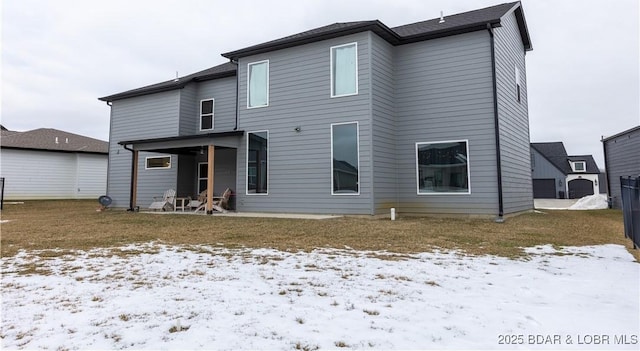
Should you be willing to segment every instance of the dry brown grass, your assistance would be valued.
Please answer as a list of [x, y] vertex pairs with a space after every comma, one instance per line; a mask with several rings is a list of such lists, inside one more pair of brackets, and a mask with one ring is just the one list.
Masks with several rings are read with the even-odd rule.
[[[402, 218], [394, 222], [382, 219], [346, 218], [323, 220], [304, 220], [183, 215], [162, 215], [126, 212], [121, 210], [95, 211], [98, 205], [95, 201], [30, 201], [20, 205], [6, 205], [1, 218], [10, 221], [1, 225], [1, 253], [3, 257], [15, 255], [19, 249], [57, 249], [62, 250], [48, 254], [59, 255], [69, 250], [111, 247], [133, 243], [156, 241], [177, 244], [223, 245], [227, 247], [267, 247], [281, 250], [304, 251], [327, 247], [338, 248], [350, 247], [357, 250], [385, 250], [401, 254], [428, 251], [438, 248], [464, 250], [471, 254], [493, 254], [510, 257], [522, 254], [521, 248], [544, 244], [560, 246], [575, 246], [614, 243], [631, 247], [630, 241], [624, 238], [621, 212], [612, 210], [586, 211], [547, 211], [543, 213], [530, 213], [507, 219], [505, 223], [498, 224], [486, 219]], [[630, 250], [639, 261], [638, 250]]]

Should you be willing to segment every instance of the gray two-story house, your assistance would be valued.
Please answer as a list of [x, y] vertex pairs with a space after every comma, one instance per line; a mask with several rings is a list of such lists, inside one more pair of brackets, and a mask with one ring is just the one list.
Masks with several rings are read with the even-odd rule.
[[209, 198], [227, 188], [233, 189], [233, 205], [237, 211], [316, 213], [373, 215], [387, 213], [391, 207], [404, 214], [452, 214], [498, 216], [530, 210], [533, 206], [529, 140], [525, 55], [532, 47], [521, 3], [515, 2], [392, 28], [378, 21], [337, 23], [224, 54], [230, 62], [181, 78], [101, 98], [111, 106], [110, 158], [107, 193], [118, 207], [146, 206], [166, 189], [175, 188], [180, 196], [192, 196], [206, 189]]

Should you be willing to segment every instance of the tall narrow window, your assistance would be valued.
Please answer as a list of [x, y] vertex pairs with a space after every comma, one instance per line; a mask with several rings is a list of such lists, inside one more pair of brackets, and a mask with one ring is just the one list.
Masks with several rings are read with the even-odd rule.
[[350, 122], [352, 123], [332, 124], [331, 128], [332, 180], [332, 195], [359, 195], [359, 147], [358, 122]]
[[198, 194], [207, 189], [208, 175], [208, 163], [204, 162], [200, 162], [199, 164], [198, 162]]
[[417, 179], [417, 194], [470, 194], [468, 151], [468, 141], [447, 141], [442, 142], [416, 143]]
[[331, 47], [331, 97], [335, 97], [347, 95], [353, 95], [358, 93], [357, 60], [357, 42], [343, 45]]
[[258, 132], [251, 132], [247, 134], [248, 141], [247, 152], [247, 194], [262, 194], [266, 195], [268, 192], [268, 131], [262, 131]]
[[520, 102], [521, 100], [521, 82], [520, 71], [518, 67], [516, 65], [515, 70], [515, 92], [517, 101]]
[[269, 91], [268, 87], [269, 83], [269, 61], [259, 61], [261, 62], [249, 63], [248, 66], [248, 80], [247, 103], [247, 108], [251, 108], [268, 106], [269, 95]]
[[200, 130], [212, 130], [214, 127], [214, 99], [207, 99], [205, 100], [201, 100], [200, 105]]

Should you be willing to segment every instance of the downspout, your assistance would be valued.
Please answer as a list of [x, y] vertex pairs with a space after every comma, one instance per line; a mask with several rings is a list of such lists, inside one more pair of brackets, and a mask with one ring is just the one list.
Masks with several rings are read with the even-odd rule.
[[134, 167], [137, 167], [136, 161], [133, 152], [135, 151], [131, 148], [128, 148], [127, 145], [123, 145], [124, 149], [131, 151], [131, 173], [130, 190], [129, 209], [126, 211], [135, 212], [133, 200], [134, 186], [134, 180], [135, 172]]
[[239, 107], [238, 109], [239, 103], [239, 78], [238, 61], [236, 60], [230, 59], [231, 63], [236, 65], [236, 94], [235, 115], [235, 126], [233, 130], [236, 131], [238, 128], [238, 115]]
[[504, 207], [503, 198], [502, 175], [501, 163], [500, 140], [498, 105], [497, 94], [497, 80], [496, 71], [495, 48], [495, 42], [494, 35], [491, 24], [487, 23], [487, 29], [490, 35], [491, 57], [492, 78], [493, 92], [494, 121], [496, 153], [497, 173], [498, 199], [498, 216], [495, 220], [496, 223], [504, 223]]

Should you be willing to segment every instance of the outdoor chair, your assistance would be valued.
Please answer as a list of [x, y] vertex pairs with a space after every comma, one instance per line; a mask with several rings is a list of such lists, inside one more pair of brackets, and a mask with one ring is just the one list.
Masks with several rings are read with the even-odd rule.
[[153, 202], [150, 204], [149, 209], [167, 211], [172, 211], [175, 207], [176, 196], [176, 192], [173, 188], [166, 191], [162, 197], [153, 197]]
[[[232, 193], [231, 189], [227, 188], [223, 193], [222, 196], [217, 197], [213, 197], [212, 208], [221, 213], [226, 213], [228, 208], [229, 199]], [[194, 200], [194, 205], [198, 203], [198, 206], [194, 212], [197, 212], [201, 210], [205, 211], [207, 202], [206, 199], [206, 190], [198, 195], [198, 200]]]

